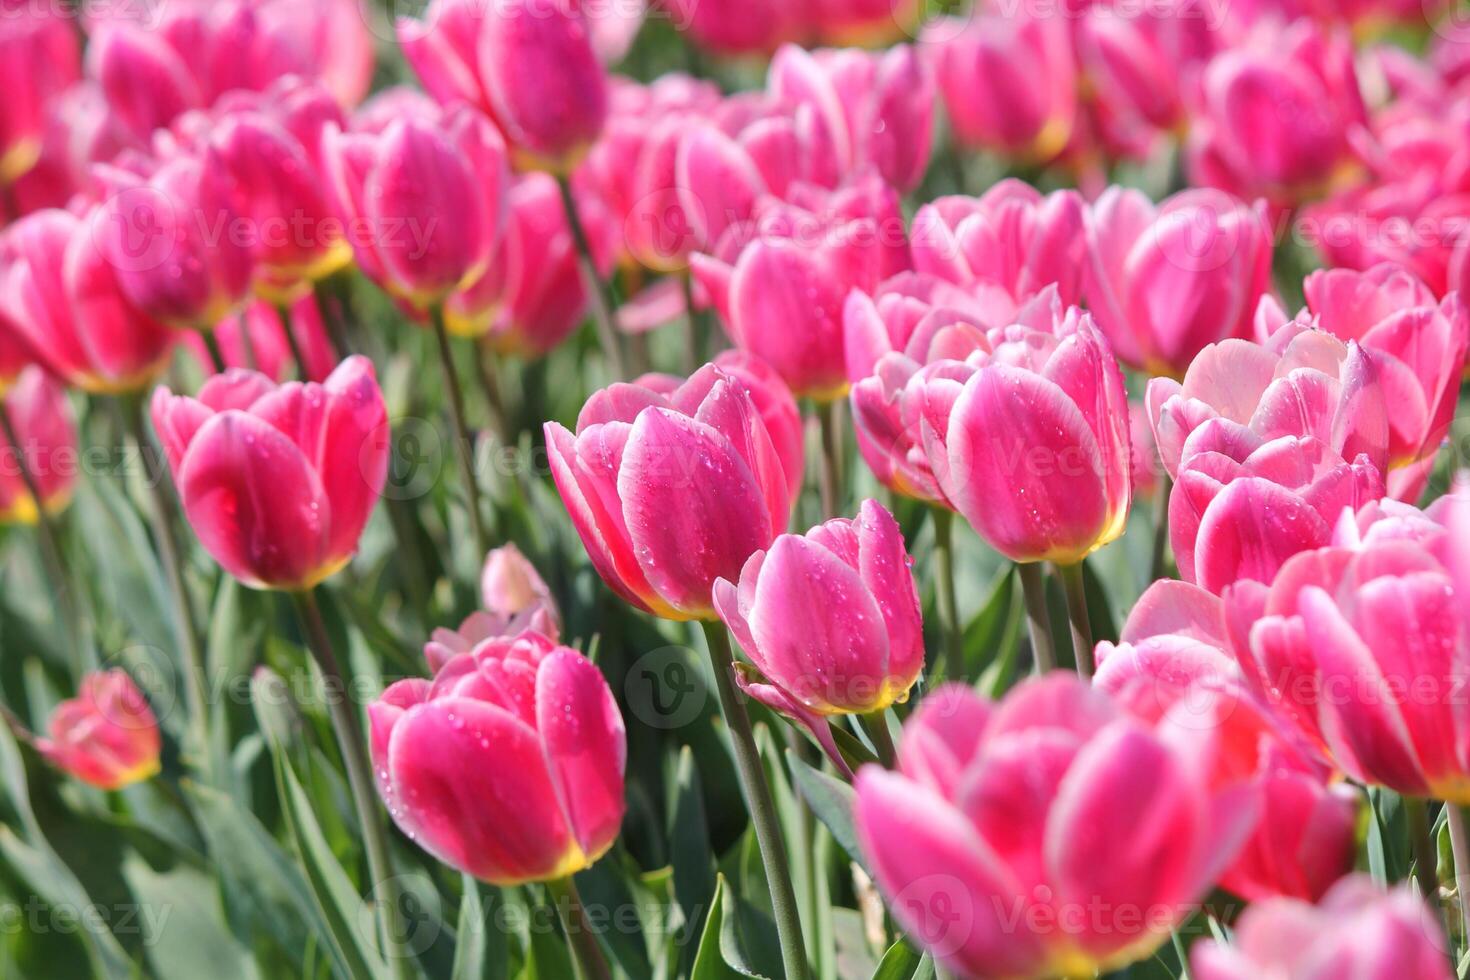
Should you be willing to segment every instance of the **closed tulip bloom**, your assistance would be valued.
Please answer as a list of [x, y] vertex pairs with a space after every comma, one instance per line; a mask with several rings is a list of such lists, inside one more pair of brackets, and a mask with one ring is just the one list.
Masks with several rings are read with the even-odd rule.
[[995, 9], [977, 10], [964, 22], [948, 17], [927, 24], [921, 38], [933, 66], [954, 136], [965, 147], [988, 149], [1019, 160], [1045, 164], [1057, 156], [1071, 139], [1078, 114], [1076, 67], [1066, 16], [1031, 15], [1023, 7], [1010, 11]]
[[552, 475], [593, 564], [610, 587], [636, 607], [672, 620], [716, 619], [710, 591], [718, 578], [736, 579], [749, 556], [770, 545], [788, 524], [790, 503], [787, 474], [755, 405], [739, 380], [709, 364], [669, 396], [630, 384], [617, 384], [594, 394], [580, 412], [575, 435], [552, 421], [545, 426]]
[[1064, 304], [1080, 303], [1082, 271], [1086, 256], [1084, 203], [1076, 191], [1064, 190], [1045, 195], [1021, 181], [1007, 178], [978, 198], [959, 196], [942, 197], [918, 209], [911, 234], [915, 269], [964, 285], [987, 281], [1007, 289], [1016, 303], [1023, 303], [1054, 283]]
[[357, 131], [344, 133], [329, 125], [323, 137], [323, 160], [340, 215], [359, 232], [350, 236], [362, 271], [400, 300], [422, 310], [443, 302], [454, 290], [473, 283], [485, 270], [503, 229], [509, 176], [503, 146], [487, 120], [473, 109], [462, 106], [436, 121], [410, 115], [397, 117], [380, 133]]
[[123, 670], [115, 669], [84, 675], [76, 697], [59, 703], [50, 718], [47, 737], [37, 737], [36, 748], [52, 763], [83, 782], [104, 790], [116, 790], [152, 777], [160, 771], [161, 740], [157, 719], [142, 693]]
[[105, 213], [96, 209], [81, 218], [59, 209], [33, 213], [9, 228], [0, 247], [0, 302], [7, 317], [42, 363], [70, 385], [92, 393], [117, 393], [141, 390], [157, 376], [171, 355], [175, 337], [169, 330], [132, 306], [123, 295], [114, 267], [96, 245]]
[[536, 569], [512, 542], [491, 550], [486, 557], [481, 574], [481, 593], [484, 609], [493, 615], [509, 619], [537, 605], [548, 610], [552, 619], [556, 620], [556, 605], [548, 587]]
[[801, 39], [808, 26], [804, 5], [783, 0], [664, 0], [674, 23], [702, 48], [721, 55], [768, 54], [784, 43]]
[[1121, 370], [1090, 316], [1073, 307], [1063, 312], [1053, 293], [1049, 332], [1017, 324], [991, 333], [988, 352], [980, 350], [947, 376], [932, 375], [920, 391], [921, 432], [928, 462], [946, 499], [992, 547], [1016, 562], [1051, 561], [1071, 565], [1122, 535], [1131, 499], [1128, 405]]
[[875, 500], [863, 502], [856, 519], [833, 519], [801, 535], [785, 534], [747, 560], [736, 582], [721, 578], [714, 585], [714, 607], [760, 674], [782, 696], [770, 706], [789, 713], [792, 700], [801, 709], [821, 716], [871, 713], [906, 700], [924, 665], [921, 613], [909, 557], [897, 521]]
[[1109, 114], [1130, 123], [1168, 132], [1181, 131], [1187, 124], [1187, 110], [1196, 96], [1203, 65], [1220, 45], [1209, 19], [1190, 6], [1190, 0], [1166, 0], [1166, 5], [1128, 11], [1109, 4], [1093, 5], [1083, 14], [1076, 36], [1079, 64], [1097, 100]]
[[998, 705], [959, 685], [948, 685], [929, 695], [906, 723], [894, 773], [870, 764], [858, 773], [854, 814], [859, 844], [899, 924], [944, 967], [965, 977], [1027, 978], [1092, 975], [1147, 958], [1192, 911], [1239, 849], [1256, 818], [1250, 788], [1210, 777], [1220, 741], [1216, 732], [1167, 717], [1154, 725], [1132, 717], [1074, 675], [1056, 673], [1021, 684]]
[[1307, 277], [1304, 287], [1313, 323], [1343, 340], [1359, 342], [1374, 360], [1386, 401], [1393, 409], [1389, 414], [1389, 489], [1396, 497], [1412, 501], [1420, 495], [1438, 449], [1448, 433], [1454, 414], [1470, 339], [1470, 314], [1457, 291], [1438, 302], [1425, 284], [1406, 269], [1384, 263], [1362, 273], [1346, 270], [1317, 271]]
[[15, 430], [23, 460], [17, 459], [8, 445], [0, 449], [5, 464], [0, 467], [0, 524], [34, 524], [39, 520], [38, 503], [31, 496], [20, 467], [35, 481], [41, 496], [40, 508], [52, 514], [62, 511], [70, 501], [79, 470], [79, 451], [75, 419], [63, 389], [39, 367], [31, 367], [22, 372], [13, 386], [4, 394], [3, 409]]
[[264, 375], [235, 369], [208, 380], [195, 399], [161, 388], [152, 396], [152, 419], [168, 459], [189, 522], [208, 552], [231, 574], [250, 587], [302, 592], [336, 573], [349, 562], [386, 479], [389, 445], [386, 408], [371, 362], [357, 355], [344, 361], [323, 384], [293, 382], [279, 387]]
[[0, 108], [0, 186], [11, 185], [33, 168], [40, 159], [47, 122], [47, 114], [53, 103], [80, 76], [80, 52], [76, 33], [68, 18], [49, 13], [45, 7], [28, 6], [6, 12], [0, 22], [0, 81], [6, 96]]
[[371, 752], [381, 795], [396, 824], [415, 842], [444, 863], [481, 880], [503, 886], [564, 878], [591, 866], [615, 842], [624, 812], [625, 728], [612, 692], [598, 669], [582, 655], [532, 632], [514, 639], [491, 639], [445, 663], [432, 683], [418, 678], [396, 682], [369, 709]]
[[1248, 337], [1260, 299], [1270, 290], [1272, 239], [1263, 203], [1251, 207], [1219, 191], [1189, 190], [1174, 195], [1157, 206], [1136, 190], [1111, 187], [1092, 207], [1087, 219], [1084, 289], [1089, 307], [1122, 362], [1155, 375], [1182, 376], [1204, 346], [1232, 337]]
[[1348, 975], [1368, 980], [1450, 980], [1453, 975], [1447, 954], [1448, 946], [1442, 928], [1423, 898], [1405, 885], [1385, 893], [1368, 875], [1358, 874], [1342, 880], [1317, 904], [1284, 897], [1252, 905], [1243, 912], [1229, 945], [1206, 939], [1192, 948], [1190, 973], [1201, 980], [1247, 980], [1267, 976], [1284, 980], [1307, 980]]

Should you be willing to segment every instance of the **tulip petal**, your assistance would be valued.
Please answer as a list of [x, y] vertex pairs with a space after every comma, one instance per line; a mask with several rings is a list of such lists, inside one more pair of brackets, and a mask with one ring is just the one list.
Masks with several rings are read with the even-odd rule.
[[590, 860], [595, 860], [615, 840], [624, 814], [623, 785], [627, 751], [623, 720], [607, 683], [593, 662], [571, 650], [559, 649], [542, 660], [536, 678], [536, 722], [544, 744], [547, 766], [569, 827]]

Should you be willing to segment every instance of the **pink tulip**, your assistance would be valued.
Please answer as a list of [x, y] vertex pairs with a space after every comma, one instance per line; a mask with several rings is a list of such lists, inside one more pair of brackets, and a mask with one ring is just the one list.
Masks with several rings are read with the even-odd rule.
[[1352, 778], [1411, 796], [1427, 796], [1458, 803], [1470, 802], [1470, 746], [1455, 734], [1466, 725], [1464, 701], [1459, 694], [1470, 671], [1470, 646], [1465, 643], [1454, 564], [1459, 543], [1440, 528], [1382, 511], [1363, 525], [1348, 520], [1331, 546], [1300, 554], [1283, 563], [1262, 596], [1258, 587], [1240, 586], [1225, 593], [1227, 617], [1256, 618], [1249, 632], [1249, 657], [1274, 705], [1328, 752], [1334, 763]]
[[232, 575], [250, 587], [296, 591], [310, 589], [348, 564], [386, 480], [389, 444], [386, 408], [371, 362], [356, 355], [345, 360], [323, 384], [293, 382], [279, 387], [263, 374], [235, 369], [208, 380], [196, 398], [173, 395], [166, 387], [155, 391], [151, 404], [153, 422], [166, 453], [188, 520], [208, 552]]
[[1353, 50], [1348, 39], [1301, 20], [1286, 29], [1267, 25], [1247, 43], [1232, 47], [1210, 61], [1203, 79], [1203, 102], [1191, 136], [1190, 174], [1195, 185], [1215, 187], [1246, 198], [1263, 197], [1276, 207], [1286, 207], [1327, 194], [1356, 182], [1362, 171], [1357, 141], [1366, 128], [1366, 113], [1353, 62]]
[[552, 475], [595, 567], [611, 588], [636, 607], [673, 620], [715, 619], [710, 589], [719, 578], [735, 579], [749, 556], [771, 544], [789, 521], [788, 478], [763, 421], [741, 381], [708, 365], [669, 397], [636, 385], [619, 384], [595, 393], [581, 410], [575, 435], [552, 421], [545, 426]]
[[1148, 587], [1128, 615], [1117, 644], [1104, 641], [1097, 644], [1095, 684], [1099, 689], [1116, 693], [1140, 678], [1152, 682], [1164, 695], [1200, 681], [1238, 681], [1244, 676], [1234, 657], [1220, 598], [1193, 584], [1173, 579], [1160, 579]]
[[39, 367], [31, 367], [24, 370], [3, 397], [3, 408], [18, 437], [20, 459], [9, 444], [0, 444], [0, 524], [35, 524], [39, 517], [37, 502], [32, 498], [25, 481], [26, 474], [33, 478], [41, 495], [40, 508], [51, 514], [62, 512], [69, 502], [76, 483], [79, 467], [79, 451], [75, 418], [64, 391]]
[[432, 683], [413, 678], [392, 684], [369, 708], [371, 750], [381, 795], [396, 824], [420, 846], [440, 860], [483, 881], [502, 886], [564, 878], [590, 866], [608, 851], [618, 834], [624, 811], [625, 731], [615, 698], [598, 669], [580, 654], [533, 632], [514, 639], [490, 639], [444, 663]]
[[969, 977], [1081, 976], [1122, 967], [1149, 956], [1192, 911], [1234, 856], [1256, 820], [1250, 787], [1210, 778], [1217, 755], [1224, 750], [1216, 732], [1168, 715], [1155, 726], [1133, 718], [1072, 674], [1057, 673], [1021, 684], [997, 705], [958, 685], [945, 686], [927, 697], [905, 725], [896, 773], [870, 765], [858, 773], [854, 816], [860, 846], [895, 916], [908, 934], [953, 973]]
[[424, 646], [424, 657], [431, 671], [436, 673], [456, 655], [469, 653], [484, 641], [498, 639], [514, 639], [527, 632], [538, 634], [554, 641], [559, 638], [559, 625], [553, 608], [537, 603], [509, 617], [478, 610], [470, 614], [457, 629], [437, 628], [432, 631], [431, 638]]
[[[250, 366], [250, 352], [254, 353], [255, 369], [279, 384], [297, 368], [279, 313], [272, 303], [256, 300], [242, 313], [220, 322], [213, 332], [227, 368], [245, 368]], [[290, 309], [290, 329], [306, 361], [304, 380], [323, 382], [337, 365], [336, 356], [314, 297], [307, 297], [296, 302]], [[185, 335], [183, 340], [206, 375], [217, 373], [210, 353], [200, 337], [192, 332]], [[250, 347], [246, 347], [243, 331], [248, 331]]]
[[351, 107], [361, 102], [371, 86], [376, 54], [366, 15], [357, 0], [326, 0], [305, 4], [292, 0], [253, 0], [261, 32], [265, 38], [259, 72], [263, 82], [290, 75], [320, 82], [342, 107]]
[[1130, 5], [1101, 3], [1089, 7], [1080, 20], [1076, 36], [1079, 65], [1100, 104], [1129, 125], [1147, 127], [1168, 132], [1181, 131], [1187, 124], [1187, 113], [1196, 96], [1203, 65], [1222, 44], [1218, 36], [1221, 28], [1190, 0], [1168, 0], [1163, 6], [1156, 3], [1146, 8]]
[[721, 55], [768, 54], [784, 43], [801, 39], [807, 28], [806, 3], [784, 0], [664, 0], [674, 25], [700, 47]]
[[768, 72], [767, 87], [773, 98], [791, 107], [808, 107], [824, 141], [832, 147], [842, 173], [852, 173], [870, 167], [903, 194], [915, 190], [927, 169], [932, 138], [935, 85], [931, 72], [911, 47], [899, 45], [880, 55], [849, 48], [810, 52], [789, 43], [777, 52]]
[[380, 134], [357, 130], [346, 134], [329, 125], [321, 143], [325, 167], [339, 214], [356, 230], [349, 236], [363, 272], [400, 300], [422, 310], [443, 302], [455, 289], [471, 284], [484, 273], [504, 225], [509, 177], [503, 145], [485, 117], [463, 105], [435, 121], [412, 115], [395, 118]]
[[105, 213], [96, 208], [82, 218], [65, 211], [47, 210], [31, 214], [8, 229], [0, 246], [0, 303], [6, 316], [42, 363], [68, 384], [93, 393], [135, 392], [148, 385], [167, 364], [175, 338], [171, 331], [131, 306], [123, 294], [115, 268], [97, 248]]
[[1248, 980], [1268, 976], [1282, 980], [1309, 980], [1350, 975], [1365, 980], [1449, 980], [1453, 977], [1442, 927], [1422, 898], [1405, 886], [1384, 893], [1367, 875], [1357, 874], [1340, 881], [1316, 906], [1297, 899], [1283, 897], [1247, 907], [1236, 927], [1230, 945], [1207, 939], [1192, 947], [1191, 974], [1201, 980]]
[[941, 370], [934, 364], [915, 387], [913, 417], [918, 424], [928, 465], [950, 506], [964, 516], [987, 543], [1012, 560], [1023, 562], [1046, 560], [1071, 565], [1122, 535], [1131, 498], [1128, 406], [1121, 371], [1089, 315], [1073, 307], [1063, 311], [1054, 291], [1035, 303], [1030, 322], [992, 331], [985, 348]]
[[1348, 270], [1318, 271], [1308, 276], [1303, 286], [1314, 324], [1343, 340], [1359, 342], [1373, 359], [1389, 406], [1389, 490], [1398, 499], [1417, 499], [1453, 419], [1470, 341], [1470, 313], [1457, 292], [1437, 303], [1429, 288], [1409, 271], [1390, 265], [1379, 265], [1362, 274]]
[[1147, 410], [1144, 406], [1136, 402], [1130, 402], [1129, 411], [1132, 483], [1135, 498], [1147, 499], [1156, 492], [1164, 471]]
[[964, 285], [986, 280], [1007, 289], [1017, 304], [1026, 302], [1048, 285], [1057, 284], [1063, 302], [1073, 306], [1081, 300], [1081, 275], [1086, 253], [1084, 234], [1085, 206], [1076, 191], [1059, 191], [1046, 196], [1018, 180], [1006, 179], [978, 199], [960, 196], [943, 197], [918, 209], [912, 231], [915, 269]]
[[767, 684], [754, 684], [742, 676], [743, 686], [760, 701], [764, 690], [777, 694], [767, 704], [779, 712], [799, 715], [869, 714], [906, 700], [924, 665], [921, 610], [909, 558], [897, 521], [876, 501], [866, 500], [855, 519], [833, 519], [801, 535], [783, 534], [766, 550], [754, 552], [735, 581], [722, 578], [715, 582], [713, 596], [716, 610]]
[[156, 718], [140, 690], [121, 668], [87, 674], [82, 678], [77, 697], [58, 703], [48, 724], [49, 737], [37, 737], [35, 746], [48, 760], [79, 780], [103, 790], [116, 790], [150, 778], [160, 771], [161, 738]]
[[931, 60], [954, 136], [964, 147], [992, 150], [1024, 161], [1048, 163], [1064, 149], [1072, 135], [1078, 112], [1077, 75], [1068, 19], [1060, 14], [1032, 14], [1025, 6], [1008, 9], [978, 9], [964, 22], [950, 17], [929, 22], [921, 38]]
[[1206, 190], [1186, 190], [1155, 206], [1141, 192], [1110, 187], [1088, 214], [1084, 286], [1088, 305], [1121, 361], [1155, 375], [1181, 376], [1204, 346], [1227, 338], [1248, 336], [1257, 306], [1270, 287], [1272, 240], [1263, 202], [1250, 208], [1228, 195]]
[[48, 7], [27, 5], [15, 10], [6, 10], [0, 20], [0, 84], [6, 96], [0, 106], [0, 187], [12, 185], [36, 165], [41, 156], [48, 111], [64, 90], [77, 81], [80, 73], [80, 53], [76, 33], [68, 18], [52, 13]]
[[[73, 84], [54, 100], [42, 133], [39, 158], [34, 166], [10, 186], [13, 213], [9, 220], [40, 209], [65, 206], [77, 195], [97, 196], [97, 182], [92, 172], [94, 165], [114, 158], [127, 149], [136, 149], [134, 137], [109, 110], [99, 88], [91, 80]], [[0, 212], [0, 221], [8, 217]]]
[[481, 592], [484, 609], [494, 616], [509, 620], [536, 607], [543, 608], [554, 623], [558, 618], [556, 604], [548, 587], [535, 568], [512, 542], [491, 551], [486, 557], [481, 574]]
[[922, 4], [917, 0], [809, 0], [810, 8], [807, 14], [811, 31], [825, 44], [855, 47], [882, 47], [896, 40], [913, 36], [923, 12]]

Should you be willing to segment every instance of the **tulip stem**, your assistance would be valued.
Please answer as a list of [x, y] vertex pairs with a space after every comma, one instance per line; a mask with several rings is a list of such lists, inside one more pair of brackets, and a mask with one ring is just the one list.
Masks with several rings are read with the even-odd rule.
[[1090, 679], [1094, 671], [1094, 651], [1084, 581], [1083, 562], [1056, 566], [1062, 582], [1066, 601], [1077, 672], [1085, 679]]
[[1437, 855], [1432, 836], [1432, 823], [1425, 800], [1421, 798], [1405, 797], [1404, 802], [1415, 862], [1415, 875], [1424, 901], [1439, 912], [1437, 862]]
[[23, 445], [3, 398], [0, 398], [0, 431], [3, 435], [6, 450], [12, 457], [25, 489], [35, 507], [37, 540], [43, 568], [54, 594], [56, 619], [69, 640], [78, 676], [86, 669], [88, 658], [81, 630], [81, 621], [75, 607], [75, 598], [56, 527], [46, 509], [42, 492], [25, 454]]
[[941, 506], [936, 506], [931, 509], [935, 540], [934, 555], [936, 570], [937, 605], [945, 642], [945, 680], [960, 681], [964, 673], [963, 650], [963, 632], [959, 618], [954, 573], [953, 530], [953, 512]]
[[198, 766], [208, 782], [215, 774], [215, 758], [210, 742], [207, 716], [209, 686], [193, 608], [183, 574], [179, 547], [173, 522], [174, 505], [166, 488], [167, 474], [163, 460], [150, 441], [142, 393], [133, 393], [125, 398], [123, 409], [137, 451], [144, 465], [144, 474], [151, 499], [151, 516], [160, 559], [167, 579], [174, 607], [175, 628], [186, 678], [186, 694]]
[[1450, 835], [1455, 871], [1456, 886], [1455, 890], [1464, 926], [1464, 937], [1470, 937], [1470, 839], [1467, 834], [1463, 807], [1447, 801], [1444, 805]]
[[446, 385], [450, 398], [451, 417], [457, 449], [456, 454], [467, 499], [467, 507], [477, 550], [477, 562], [483, 560], [489, 549], [489, 541], [483, 522], [481, 511], [481, 493], [475, 471], [474, 450], [467, 425], [464, 397], [453, 359], [449, 337], [441, 306], [437, 305], [430, 309]]
[[576, 203], [569, 177], [561, 174], [558, 181], [567, 222], [578, 251], [582, 273], [588, 293], [592, 316], [601, 346], [615, 380], [625, 380], [625, 365], [619, 336], [614, 327], [612, 316], [613, 304], [608, 294], [608, 286], [598, 272], [592, 247]]
[[[310, 381], [307, 363], [293, 328], [293, 320], [289, 305], [280, 303], [277, 307], [277, 314], [291, 354], [296, 365], [298, 376], [301, 381]], [[243, 332], [245, 328], [244, 321], [242, 316], [241, 327]]]
[[1172, 481], [1165, 473], [1160, 479], [1158, 488], [1154, 514], [1155, 524], [1152, 551], [1150, 580], [1155, 581], [1167, 577], [1167, 551], [1169, 531], [1168, 513]]
[[346, 770], [350, 789], [362, 833], [370, 880], [367, 891], [375, 907], [381, 934], [382, 951], [393, 976], [407, 979], [409, 951], [400, 948], [400, 939], [404, 934], [398, 926], [398, 903], [397, 884], [391, 872], [386, 833], [381, 821], [372, 783], [371, 769], [365, 750], [365, 737], [351, 697], [352, 690], [336, 658], [314, 589], [292, 594], [310, 651], [323, 675], [325, 696], [332, 726]]
[[755, 743], [750, 719], [735, 689], [733, 656], [724, 627], [717, 622], [703, 622], [703, 627], [711, 659], [722, 714], [730, 734], [739, 776], [750, 812], [769, 886], [773, 913], [778, 931], [786, 977], [790, 980], [807, 980], [809, 974], [796, 899], [789, 873], [790, 867], [775, 808]]
[[864, 723], [876, 750], [879, 759], [885, 767], [892, 768], [896, 759], [896, 748], [888, 724], [885, 711], [880, 710], [863, 716]]
[[203, 329], [198, 331], [207, 350], [215, 372], [222, 374], [227, 370], [228, 366], [219, 344], [218, 338], [213, 329]]
[[817, 410], [820, 426], [822, 450], [822, 465], [820, 489], [824, 519], [838, 518], [843, 502], [843, 491], [841, 475], [841, 437], [840, 400], [834, 400], [817, 406]]
[[576, 969], [578, 980], [610, 980], [611, 972], [585, 910], [573, 878], [567, 877], [546, 882], [546, 887], [561, 923]]
[[1018, 563], [1017, 568], [1022, 587], [1029, 634], [1037, 673], [1044, 674], [1054, 670], [1057, 665], [1044, 579], [1040, 563]]
[[246, 321], [246, 314], [240, 314], [238, 334], [240, 341], [241, 349], [246, 368], [252, 371], [260, 371], [260, 364], [253, 337]]
[[684, 326], [685, 346], [682, 362], [686, 374], [693, 374], [704, 360], [701, 349], [701, 322], [696, 310], [692, 271], [687, 269], [679, 276], [685, 305], [685, 322]]

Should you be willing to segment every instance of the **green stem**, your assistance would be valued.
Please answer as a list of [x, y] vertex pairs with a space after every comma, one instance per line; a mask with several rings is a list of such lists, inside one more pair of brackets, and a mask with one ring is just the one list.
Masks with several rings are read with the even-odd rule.
[[684, 337], [685, 345], [682, 362], [686, 374], [693, 374], [704, 360], [701, 351], [701, 319], [696, 312], [692, 270], [685, 270], [680, 276], [686, 312], [684, 327]]
[[896, 760], [896, 748], [888, 725], [885, 711], [878, 711], [863, 716], [863, 721], [876, 750], [879, 759], [885, 767], [892, 768]]
[[1030, 638], [1036, 670], [1040, 674], [1045, 674], [1055, 669], [1057, 665], [1046, 594], [1044, 577], [1040, 563], [1019, 563], [1017, 567], [1022, 587]]
[[0, 433], [3, 437], [6, 451], [11, 454], [25, 489], [35, 507], [37, 540], [42, 566], [50, 584], [56, 604], [55, 615], [57, 623], [67, 636], [78, 676], [86, 669], [89, 661], [73, 590], [56, 526], [46, 509], [42, 492], [25, 454], [23, 445], [4, 400], [0, 396]]
[[213, 776], [216, 762], [209, 738], [208, 718], [209, 688], [194, 610], [184, 579], [179, 547], [173, 521], [175, 506], [166, 486], [167, 472], [160, 454], [151, 443], [142, 395], [135, 392], [124, 399], [123, 411], [136, 449], [143, 462], [146, 481], [150, 495], [154, 534], [174, 605], [175, 629], [186, 679], [186, 694], [198, 766], [208, 782]]
[[611, 972], [585, 910], [573, 878], [567, 877], [546, 882], [546, 887], [561, 923], [576, 969], [578, 980], [610, 980]]
[[327, 281], [319, 281], [314, 284], [313, 294], [319, 315], [325, 327], [334, 351], [335, 359], [340, 362], [352, 353], [351, 344], [347, 336], [342, 308], [336, 302], [337, 297], [333, 295], [334, 287]]
[[223, 373], [229, 368], [220, 347], [218, 337], [212, 328], [198, 331], [202, 339], [216, 373]]
[[822, 456], [822, 466], [820, 488], [824, 520], [840, 516], [844, 501], [841, 474], [841, 400], [834, 400], [819, 405], [817, 409], [821, 432]]
[[498, 364], [491, 362], [492, 354], [484, 344], [476, 344], [474, 362], [479, 382], [502, 445], [508, 443], [511, 437], [511, 421], [508, 414], [498, 376]]
[[608, 285], [598, 273], [591, 244], [576, 204], [569, 177], [559, 175], [558, 180], [566, 218], [579, 254], [583, 276], [589, 296], [589, 304], [601, 346], [615, 380], [625, 380], [625, 363], [619, 336], [613, 324], [613, 304], [608, 293]]
[[1470, 940], [1470, 839], [1467, 835], [1463, 807], [1446, 801], [1444, 805], [1450, 833], [1456, 880], [1456, 898], [1459, 904], [1463, 926], [1463, 936]]
[[936, 505], [931, 509], [935, 540], [934, 560], [936, 573], [937, 605], [945, 642], [945, 679], [959, 681], [964, 675], [963, 650], [963, 632], [959, 618], [954, 573], [953, 533], [954, 513], [945, 507]]
[[362, 834], [370, 878], [368, 894], [373, 896], [380, 930], [381, 947], [393, 976], [407, 979], [410, 952], [401, 947], [398, 917], [397, 883], [392, 874], [385, 831], [374, 792], [370, 765], [365, 748], [365, 736], [350, 695], [352, 690], [336, 658], [314, 589], [292, 594], [311, 652], [322, 674], [330, 719], [346, 770], [350, 789]]
[[477, 562], [482, 561], [489, 548], [489, 540], [483, 522], [481, 511], [481, 493], [475, 471], [473, 444], [469, 436], [463, 392], [454, 363], [448, 332], [444, 320], [442, 307], [436, 306], [430, 311], [437, 340], [441, 364], [450, 398], [451, 417], [456, 445], [456, 454], [467, 499], [467, 507], [477, 550]]
[[282, 304], [277, 307], [277, 314], [291, 354], [296, 365], [298, 378], [303, 381], [309, 380], [309, 373], [307, 363], [293, 328], [293, 321], [289, 305]]
[[246, 368], [252, 371], [259, 371], [259, 361], [253, 339], [248, 324], [246, 314], [241, 313], [239, 321], [239, 327], [238, 331], [242, 353]]
[[1064, 590], [1077, 670], [1082, 677], [1091, 679], [1094, 668], [1094, 651], [1085, 588], [1082, 561], [1074, 564], [1057, 566]]
[[730, 733], [739, 776], [749, 809], [768, 882], [787, 980], [808, 980], [809, 969], [805, 956], [798, 907], [789, 873], [790, 867], [775, 808], [755, 743], [750, 719], [735, 689], [733, 658], [725, 628], [717, 622], [703, 622], [723, 718]]
[[1405, 796], [1404, 803], [1415, 863], [1415, 874], [1423, 899], [1434, 909], [1439, 910], [1438, 893], [1437, 854], [1432, 835], [1432, 824], [1425, 799]]
[[1168, 576], [1167, 559], [1167, 550], [1169, 534], [1168, 514], [1170, 493], [1172, 488], [1172, 481], [1166, 473], [1160, 477], [1155, 506], [1155, 523], [1151, 562], [1151, 582]]

